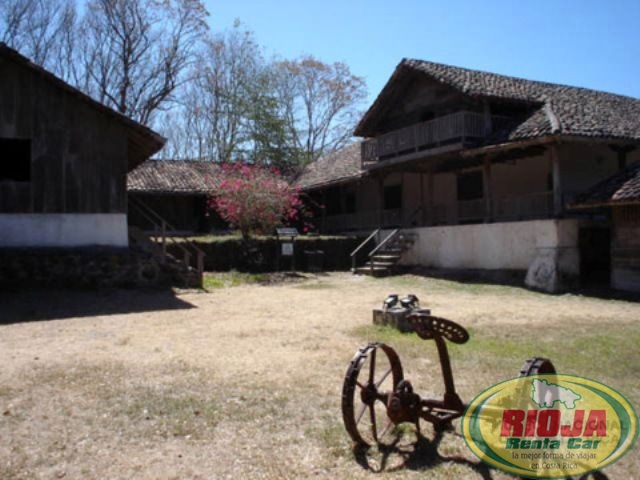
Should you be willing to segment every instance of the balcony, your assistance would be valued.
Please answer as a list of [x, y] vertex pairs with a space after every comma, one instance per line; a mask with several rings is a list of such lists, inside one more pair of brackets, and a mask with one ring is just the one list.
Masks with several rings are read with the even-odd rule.
[[507, 118], [494, 116], [491, 117], [491, 124], [487, 123], [485, 114], [467, 111], [461, 111], [456, 113], [419, 123], [362, 142], [362, 163], [368, 163], [381, 161], [391, 158], [422, 151], [442, 151], [461, 147], [485, 138], [492, 130], [491, 125], [504, 124]]

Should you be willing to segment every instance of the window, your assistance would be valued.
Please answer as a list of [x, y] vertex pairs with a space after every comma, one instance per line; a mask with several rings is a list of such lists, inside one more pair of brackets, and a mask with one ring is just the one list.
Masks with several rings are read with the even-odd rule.
[[30, 140], [0, 138], [0, 181], [9, 181], [28, 182], [31, 178], [31, 149]]
[[475, 172], [457, 174], [457, 197], [458, 201], [466, 201], [479, 199], [483, 198], [483, 176], [481, 171], [473, 171]]
[[402, 209], [402, 187], [399, 183], [398, 185], [390, 185], [384, 187], [384, 209], [388, 210], [395, 209]]

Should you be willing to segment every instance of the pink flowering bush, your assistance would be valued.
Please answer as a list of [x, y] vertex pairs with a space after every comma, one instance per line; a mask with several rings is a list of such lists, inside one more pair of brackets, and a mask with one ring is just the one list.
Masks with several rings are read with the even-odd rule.
[[267, 234], [272, 233], [275, 227], [280, 224], [288, 224], [295, 221], [302, 206], [299, 191], [290, 187], [277, 170], [255, 165], [227, 164], [222, 167], [222, 174], [220, 184], [216, 188], [217, 194], [209, 199], [208, 206], [217, 212], [220, 217], [241, 231], [243, 238], [248, 239], [251, 233], [258, 233]]

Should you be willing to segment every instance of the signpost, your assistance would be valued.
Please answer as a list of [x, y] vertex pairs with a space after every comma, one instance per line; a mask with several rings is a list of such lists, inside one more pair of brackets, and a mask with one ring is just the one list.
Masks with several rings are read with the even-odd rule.
[[275, 229], [279, 244], [277, 268], [279, 272], [282, 259], [282, 257], [289, 258], [290, 260], [291, 271], [295, 271], [295, 252], [294, 247], [295, 239], [299, 234], [296, 228], [288, 227], [279, 227]]

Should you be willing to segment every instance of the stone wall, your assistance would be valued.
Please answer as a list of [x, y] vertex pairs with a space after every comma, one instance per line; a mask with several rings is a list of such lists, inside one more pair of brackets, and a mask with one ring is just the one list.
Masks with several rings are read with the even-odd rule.
[[[205, 252], [205, 271], [224, 271], [233, 270], [258, 272], [287, 271], [292, 269], [291, 257], [279, 257], [280, 244], [276, 238], [259, 238], [251, 239], [248, 246], [239, 238], [208, 239], [204, 236], [202, 241], [192, 239], [197, 246]], [[342, 271], [351, 269], [351, 261], [350, 254], [361, 242], [363, 238], [349, 237], [309, 237], [303, 236], [297, 238], [294, 244], [295, 270], [304, 271]], [[181, 259], [182, 252], [173, 245], [169, 244], [167, 249], [177, 257]]]
[[171, 274], [166, 272], [150, 254], [130, 249], [102, 248], [59, 249], [32, 249], [6, 248], [0, 249], [0, 289], [18, 289], [36, 287], [77, 288], [126, 287], [153, 287], [172, 284]]

